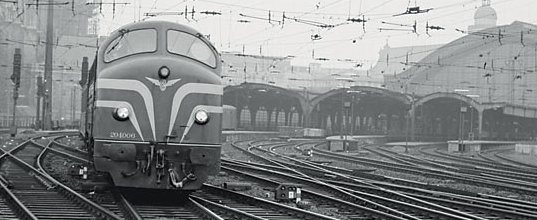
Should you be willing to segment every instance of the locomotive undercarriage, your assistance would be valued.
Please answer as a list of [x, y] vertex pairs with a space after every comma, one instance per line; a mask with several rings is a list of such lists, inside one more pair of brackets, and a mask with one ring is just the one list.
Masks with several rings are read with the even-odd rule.
[[100, 142], [95, 142], [95, 147], [94, 158], [97, 170], [108, 172], [112, 178], [116, 186], [165, 189], [192, 190], [199, 189], [203, 183], [207, 180], [208, 175], [216, 174], [219, 170], [220, 166], [219, 160], [220, 152], [220, 145], [203, 145], [164, 143], [151, 143], [147, 144]]

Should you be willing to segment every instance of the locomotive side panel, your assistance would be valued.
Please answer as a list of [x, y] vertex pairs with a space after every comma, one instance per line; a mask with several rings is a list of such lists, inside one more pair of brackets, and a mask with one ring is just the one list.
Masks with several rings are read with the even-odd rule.
[[91, 152], [92, 145], [91, 141], [93, 137], [92, 133], [94, 103], [95, 98], [94, 95], [95, 91], [94, 90], [94, 83], [96, 78], [97, 62], [97, 55], [95, 57], [89, 70], [88, 69], [87, 77], [83, 78], [86, 81], [82, 82], [82, 90], [81, 121], [80, 130], [86, 144]]

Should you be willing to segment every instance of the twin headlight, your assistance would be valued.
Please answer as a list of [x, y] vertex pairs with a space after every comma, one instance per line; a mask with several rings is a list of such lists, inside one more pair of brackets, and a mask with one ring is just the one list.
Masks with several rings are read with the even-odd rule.
[[209, 117], [208, 113], [204, 110], [198, 110], [195, 114], [194, 118], [196, 123], [201, 125], [205, 124], [209, 121]]
[[[113, 113], [113, 116], [116, 120], [123, 121], [127, 120], [129, 118], [130, 112], [128, 108], [122, 107], [118, 107], [120, 108], [116, 108]], [[209, 121], [209, 117], [208, 113], [204, 110], [199, 110], [195, 113], [194, 118], [194, 119], [196, 123], [201, 125], [205, 124]]]
[[116, 120], [123, 121], [127, 120], [129, 117], [130, 113], [129, 109], [124, 107], [119, 107], [121, 108], [116, 108], [113, 113], [113, 116]]

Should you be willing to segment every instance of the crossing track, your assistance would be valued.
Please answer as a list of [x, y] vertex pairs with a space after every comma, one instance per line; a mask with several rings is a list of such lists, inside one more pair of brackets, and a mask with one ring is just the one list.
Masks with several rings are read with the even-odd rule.
[[475, 176], [484, 180], [493, 181], [524, 187], [533, 188], [537, 187], [535, 183], [537, 180], [537, 170], [503, 165], [496, 162], [484, 161], [474, 158], [470, 158], [452, 155], [437, 149], [432, 152], [433, 148], [419, 149], [421, 153], [433, 159], [424, 158], [419, 158], [410, 155], [402, 154], [378, 147], [365, 147], [364, 149], [402, 164], [412, 166], [418, 166], [431, 167], [448, 171]]
[[[322, 201], [327, 204], [325, 196], [339, 198], [341, 200], [331, 201], [333, 207], [350, 206], [348, 210], [353, 210], [356, 212], [351, 215], [365, 215], [370, 218], [376, 216], [367, 212], [372, 210], [391, 215], [395, 217], [407, 219], [453, 219], [462, 218], [466, 213], [459, 213], [454, 210], [447, 210], [458, 214], [453, 214], [441, 209], [437, 210], [428, 208], [427, 206], [436, 206], [432, 204], [407, 197], [406, 201], [400, 201], [392, 199], [385, 195], [381, 196], [372, 194], [358, 192], [354, 193], [347, 192], [327, 183], [313, 177], [307, 175], [300, 171], [293, 171], [286, 173], [285, 171], [295, 170], [294, 164], [289, 164], [283, 165], [284, 161], [272, 161], [273, 166], [282, 168], [278, 171], [263, 169], [256, 169], [250, 166], [237, 161], [223, 161], [223, 167], [228, 172], [233, 172], [237, 175], [246, 175], [246, 171], [250, 173], [256, 173], [248, 175], [250, 178], [270, 184], [274, 187], [283, 182], [294, 182], [303, 185], [303, 195], [309, 196], [312, 201]], [[275, 155], [274, 149], [288, 145], [297, 145], [292, 143], [290, 144], [275, 143], [274, 145], [264, 144], [260, 146], [251, 146], [246, 150], [251, 151], [255, 150], [263, 152], [260, 157], [267, 161], [271, 161], [273, 159], [267, 159], [267, 155]], [[292, 158], [287, 158], [283, 155], [276, 156], [295, 162], [299, 162]], [[353, 205], [367, 209], [358, 211]], [[329, 175], [334, 176], [334, 172], [328, 172], [323, 175]], [[343, 202], [344, 199], [348, 204], [337, 204], [338, 201]], [[311, 168], [312, 169], [323, 169], [318, 167]], [[394, 193], [386, 191], [385, 194]], [[251, 152], [254, 156], [256, 153]]]
[[[474, 173], [465, 173], [458, 170], [446, 170], [421, 166], [403, 164], [383, 161], [362, 157], [358, 157], [350, 155], [345, 155], [320, 149], [316, 146], [313, 150], [315, 155], [335, 160], [344, 161], [351, 163], [358, 164], [374, 168], [389, 170], [395, 172], [411, 174], [423, 177], [439, 179], [440, 180], [449, 180], [474, 186], [486, 187], [498, 190], [508, 191], [514, 193], [532, 195], [537, 195], [537, 188], [534, 187], [533, 184], [517, 182], [513, 185], [511, 181], [505, 179], [479, 176]], [[417, 163], [418, 161], [413, 162]]]
[[[303, 186], [303, 199], [310, 201], [319, 207], [337, 207], [339, 214], [348, 219], [468, 219], [530, 219], [537, 214], [536, 204], [512, 199], [461, 192], [440, 187], [436, 190], [411, 181], [382, 179], [381, 177], [367, 178], [374, 175], [343, 168], [337, 168], [287, 156], [294, 149], [304, 149], [319, 143], [305, 142], [290, 143], [279, 141], [255, 141], [253, 142], [243, 142], [243, 146], [235, 148], [254, 161], [263, 161], [263, 163], [250, 162], [227, 159], [222, 160], [222, 171], [245, 178], [250, 182], [272, 188], [282, 183], [294, 182]], [[189, 219], [332, 219], [324, 215], [313, 213], [249, 195], [226, 190], [215, 186], [205, 185], [202, 189], [185, 198], [182, 204], [149, 204], [137, 203], [125, 198], [119, 190], [111, 190], [104, 194], [96, 193], [88, 199], [99, 204], [106, 210], [119, 218], [132, 219], [159, 219], [164, 218]], [[33, 154], [34, 158], [25, 158], [30, 162], [38, 160], [36, 171], [43, 172], [43, 158], [53, 155], [63, 157], [67, 160], [86, 163], [87, 154], [68, 145], [58, 146], [56, 140], [40, 147], [30, 141], [29, 148], [17, 146], [2, 155], [2, 169], [6, 161], [3, 157], [13, 154], [20, 157], [22, 153]], [[99, 214], [94, 214], [90, 208], [80, 210], [87, 213], [87, 218], [110, 218]], [[52, 180], [45, 179], [38, 182], [43, 185], [58, 187]], [[22, 216], [16, 209], [10, 208], [12, 216]], [[407, 158], [408, 166], [419, 164]], [[7, 201], [10, 206], [14, 207], [13, 202]], [[0, 211], [3, 206], [0, 200]], [[73, 206], [79, 203], [71, 202]], [[6, 216], [10, 215], [7, 211]]]
[[48, 175], [41, 169], [30, 165], [37, 163], [36, 159], [41, 152], [42, 148], [31, 140], [29, 140], [7, 151], [1, 150], [2, 155], [0, 156], [1, 164], [0, 168], [5, 175], [6, 180], [12, 184], [13, 188], [9, 189], [5, 184], [2, 184], [2, 192], [4, 197], [8, 201], [18, 218], [31, 219], [47, 219], [51, 218], [72, 219], [121, 219], [121, 217], [81, 195]]
[[490, 149], [492, 150], [488, 150], [481, 152], [480, 151], [477, 155], [484, 160], [495, 163], [500, 164], [526, 169], [530, 169], [536, 171], [537, 171], [537, 166], [512, 159], [502, 154], [512, 151], [512, 149]]
[[[231, 191], [217, 187], [205, 184], [201, 191], [195, 192], [192, 198], [193, 198], [206, 206], [223, 213], [229, 217], [230, 214], [235, 215], [241, 215], [247, 219], [314, 219], [335, 220], [333, 218], [296, 208], [248, 195]], [[227, 208], [231, 210], [223, 210]]]
[[457, 156], [435, 148], [431, 147], [423, 147], [419, 149], [419, 152], [430, 157], [435, 158], [458, 162], [458, 164], [464, 164], [478, 166], [483, 168], [487, 168], [497, 170], [501, 170], [511, 172], [519, 172], [523, 171], [525, 173], [537, 175], [537, 167], [529, 165], [523, 167], [519, 165], [502, 163], [498, 161], [483, 159], [485, 160], [478, 159], [474, 157], [468, 158], [470, 157]]
[[[78, 150], [71, 146], [63, 145], [59, 144], [58, 140], [68, 136], [58, 136], [60, 137], [50, 138], [51, 141], [44, 145], [34, 142], [34, 143], [43, 149], [37, 158], [36, 166], [47, 175], [52, 178], [54, 178], [59, 182], [69, 178], [73, 179], [72, 177], [67, 177], [65, 173], [57, 173], [55, 165], [60, 164], [64, 166], [74, 163], [78, 164], [82, 164], [86, 166], [91, 166], [91, 161], [87, 152]], [[98, 192], [93, 192], [89, 193], [85, 191], [80, 191], [78, 185], [74, 186], [72, 182], [83, 181], [78, 178], [74, 178], [74, 181], [62, 182], [68, 187], [75, 191], [78, 190], [82, 195], [118, 216], [122, 218], [129, 217], [127, 218], [132, 219], [132, 208], [119, 192], [113, 188]], [[50, 161], [58, 162], [55, 164], [50, 164]]]
[[[125, 202], [131, 204], [132, 210], [131, 209], [130, 219], [208, 219], [219, 220], [224, 219], [196, 201], [188, 196], [181, 196], [175, 198], [175, 202], [168, 201], [163, 203], [162, 201], [157, 203], [151, 202], [135, 203]], [[147, 195], [146, 197], [152, 197], [151, 195]], [[177, 200], [181, 200], [178, 205]]]
[[[396, 190], [402, 194], [411, 197], [436, 204], [443, 207], [448, 207], [454, 210], [466, 213], [478, 219], [531, 219], [537, 216], [536, 207], [519, 201], [505, 202], [492, 199], [478, 198], [469, 196], [465, 196], [447, 193], [436, 192], [428, 190], [397, 186], [393, 184], [382, 189], [392, 188], [390, 190]], [[374, 184], [376, 187], [360, 184], [345, 182], [327, 180], [329, 183], [340, 186], [351, 192], [355, 191], [360, 192], [364, 191], [377, 194], [385, 194], [378, 186], [383, 184]], [[390, 196], [395, 199], [393, 195]]]
[[[392, 184], [383, 184], [385, 187], [404, 192], [410, 195], [460, 210], [468, 212], [476, 213], [487, 218], [514, 219], [530, 219], [537, 215], [537, 204], [531, 202], [481, 194], [473, 194], [457, 192], [450, 192], [445, 190], [441, 191], [433, 191], [426, 189], [422, 189], [411, 187], [405, 187]], [[458, 164], [451, 164], [442, 163], [438, 161], [425, 163], [420, 159], [412, 156], [391, 151], [378, 147], [380, 148], [364, 148], [367, 150], [396, 161], [400, 160], [406, 162], [405, 164], [436, 165], [440, 168], [452, 169], [457, 172]], [[460, 158], [460, 160], [468, 160], [471, 162], [477, 160], [474, 158]], [[452, 157], [441, 156], [441, 158], [448, 159]], [[500, 169], [496, 172], [502, 172]]]
[[[239, 217], [243, 219], [268, 219], [272, 216], [286, 217], [291, 216], [292, 219], [306, 217], [309, 219], [331, 219], [324, 216], [298, 209], [295, 209], [279, 204], [261, 200], [251, 196], [243, 195], [206, 185], [202, 190], [189, 196], [180, 197], [168, 196], [165, 200], [161, 194], [152, 196], [147, 194], [144, 195], [142, 200], [153, 200], [150, 202], [140, 202], [139, 199], [127, 199], [123, 194], [123, 190], [113, 190], [107, 194], [96, 193], [91, 198], [111, 210], [122, 210], [117, 214], [127, 216], [128, 219], [160, 219], [164, 218], [183, 219], [233, 219]], [[72, 160], [80, 162], [88, 163], [88, 161], [81, 160], [80, 157], [85, 157], [84, 153], [74, 149], [74, 152], [81, 155], [76, 156], [72, 155], [72, 146], [52, 146], [58, 143], [54, 141], [45, 147], [48, 151], [40, 157], [40, 161], [45, 161], [42, 158], [52, 154], [61, 156], [68, 160]], [[159, 202], [151, 202], [155, 200], [159, 200]], [[217, 214], [210, 210], [216, 210]], [[289, 210], [284, 212], [282, 215], [282, 210]], [[136, 196], [143, 195], [137, 193]]]
[[[353, 189], [358, 192], [370, 192], [396, 199], [398, 195], [388, 194], [380, 189], [388, 189], [400, 192], [402, 194], [418, 199], [436, 204], [440, 206], [448, 207], [458, 211], [466, 213], [472, 216], [471, 218], [480, 219], [531, 219], [537, 215], [537, 208], [535, 208], [537, 204], [518, 200], [467, 192], [458, 192], [461, 194], [453, 194], [457, 190], [442, 189], [442, 191], [436, 191], [425, 189], [424, 184], [414, 184], [419, 187], [411, 187], [377, 181], [367, 181], [374, 184], [364, 184], [364, 182], [359, 183], [346, 180], [342, 182], [330, 180], [325, 173], [324, 179], [322, 173], [317, 176], [327, 182], [347, 188]], [[316, 169], [298, 168], [305, 172], [314, 173], [320, 169]], [[347, 172], [347, 174], [352, 174], [356, 172]], [[285, 171], [285, 169], [279, 169], [279, 171]], [[263, 165], [265, 169], [269, 166]], [[304, 149], [298, 147], [295, 149]], [[297, 169], [298, 165], [293, 168]]]
[[[122, 218], [133, 219], [160, 219], [164, 218], [183, 219], [222, 219], [191, 199], [186, 204], [176, 205], [156, 205], [152, 204], [140, 205], [133, 204], [123, 195], [121, 190], [115, 188], [111, 188], [101, 192], [95, 192], [88, 198], [106, 208]], [[45, 146], [38, 158], [38, 165], [41, 169], [46, 171], [45, 158], [51, 156], [59, 156], [63, 158], [55, 158], [60, 159], [66, 163], [75, 162], [86, 164], [92, 163], [84, 158], [88, 158], [88, 153], [72, 146], [61, 144], [56, 138]]]

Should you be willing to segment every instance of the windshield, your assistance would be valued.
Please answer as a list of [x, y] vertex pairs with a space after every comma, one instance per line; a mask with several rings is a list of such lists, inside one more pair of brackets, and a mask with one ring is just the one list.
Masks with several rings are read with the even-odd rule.
[[183, 32], [172, 30], [167, 31], [167, 48], [169, 52], [185, 56], [194, 59], [203, 63], [213, 68], [217, 67], [216, 66], [216, 58], [214, 53], [210, 46], [203, 41], [199, 38], [193, 35]]
[[104, 58], [104, 62], [110, 62], [117, 59], [130, 55], [140, 53], [148, 52], [152, 52], [156, 51], [157, 43], [157, 35], [156, 30], [152, 29], [145, 29], [133, 30], [131, 31], [124, 29], [119, 30], [120, 35], [109, 44], [105, 51]]

